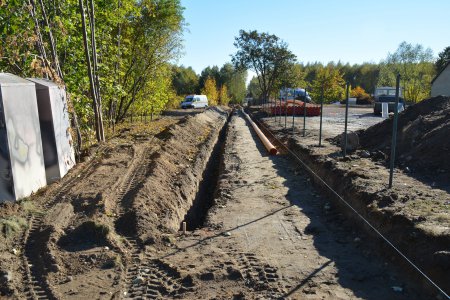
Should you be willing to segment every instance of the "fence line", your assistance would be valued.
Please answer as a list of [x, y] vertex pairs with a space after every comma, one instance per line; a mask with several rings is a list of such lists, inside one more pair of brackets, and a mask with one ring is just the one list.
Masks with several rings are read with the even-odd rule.
[[441, 288], [429, 277], [400, 250], [373, 225], [366, 219], [349, 203], [341, 196], [331, 187], [327, 184], [325, 180], [312, 170], [297, 154], [290, 149], [279, 139], [270, 131], [270, 129], [261, 122], [257, 122], [260, 126], [264, 127], [265, 130], [271, 134], [273, 138], [299, 162], [309, 173], [315, 177], [325, 186], [352, 211], [365, 223], [379, 236], [396, 252], [420, 274], [440, 292], [444, 296], [448, 299], [450, 299], [450, 296]]

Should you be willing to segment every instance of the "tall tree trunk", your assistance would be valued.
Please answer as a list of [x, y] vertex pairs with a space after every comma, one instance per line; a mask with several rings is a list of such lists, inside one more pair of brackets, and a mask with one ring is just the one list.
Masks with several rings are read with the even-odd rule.
[[56, 46], [51, 27], [50, 26], [46, 12], [45, 7], [42, 0], [39, 0], [39, 2], [41, 9], [42, 14], [45, 24], [48, 29], [48, 35], [50, 43], [50, 48], [53, 61], [54, 67], [57, 73], [61, 80], [63, 78], [56, 49]]
[[98, 71], [97, 53], [95, 33], [95, 14], [94, 9], [93, 0], [89, 0], [90, 6], [90, 13], [89, 18], [90, 16], [91, 37], [92, 57], [93, 67], [94, 83], [95, 91], [97, 99], [97, 105], [99, 120], [99, 125], [102, 142], [105, 140], [103, 124], [102, 109], [102, 102], [100, 90], [100, 85]]
[[89, 50], [87, 35], [86, 23], [84, 9], [83, 0], [79, 0], [79, 6], [82, 22], [82, 27], [83, 39], [85, 51], [86, 62], [87, 66], [90, 85], [91, 96], [93, 100], [93, 106], [95, 121], [96, 137], [99, 142], [103, 141], [102, 136], [103, 136], [100, 131], [101, 127], [99, 125], [99, 112], [94, 80], [92, 72], [91, 60]]
[[[40, 28], [36, 13], [36, 5], [34, 1], [35, 0], [30, 0], [28, 1], [30, 8], [30, 14], [35, 24], [35, 31], [37, 38], [36, 45], [41, 57], [43, 64], [43, 65], [49, 70], [47, 71], [52, 73], [52, 77], [56, 77], [53, 69], [49, 63], [44, 45], [43, 39]], [[47, 72], [44, 74], [48, 75]]]
[[[121, 45], [121, 34], [122, 24], [120, 23], [118, 24], [117, 33], [117, 53], [115, 65], [115, 73], [114, 80], [115, 80], [114, 84], [115, 86], [119, 85], [120, 81], [119, 68], [119, 63], [121, 55], [120, 47]], [[117, 98], [113, 98], [110, 102], [109, 109], [109, 120], [110, 124], [112, 124], [114, 130], [115, 117], [117, 104], [118, 100]], [[121, 4], [121, 0], [117, 0], [117, 10], [119, 14], [120, 12]]]
[[[56, 49], [56, 44], [55, 40], [53, 36], [52, 29], [50, 26], [46, 12], [45, 7], [42, 0], [39, 0], [40, 5], [44, 21], [48, 29], [49, 40], [50, 42], [51, 52], [53, 60], [53, 64], [59, 77], [59, 83], [63, 86], [66, 96], [66, 100], [68, 104], [69, 109], [67, 110], [71, 113], [72, 117], [72, 127], [75, 129], [77, 138], [76, 141], [75, 153], [78, 158], [81, 153], [82, 143], [82, 138], [80, 129], [75, 110], [66, 86], [64, 81], [64, 77], [59, 63], [59, 58]], [[56, 7], [55, 4], [54, 2], [54, 7]]]

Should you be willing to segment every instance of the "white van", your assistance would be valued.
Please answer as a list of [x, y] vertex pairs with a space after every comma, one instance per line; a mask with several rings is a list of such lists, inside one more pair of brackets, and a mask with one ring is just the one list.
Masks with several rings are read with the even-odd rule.
[[184, 100], [181, 104], [181, 108], [185, 109], [188, 108], [204, 108], [208, 107], [208, 100], [206, 96], [207, 95], [187, 95]]

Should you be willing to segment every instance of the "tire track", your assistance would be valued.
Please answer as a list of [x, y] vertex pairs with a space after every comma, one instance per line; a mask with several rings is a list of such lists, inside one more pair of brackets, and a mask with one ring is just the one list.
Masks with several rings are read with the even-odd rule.
[[194, 285], [190, 276], [182, 278], [181, 274], [172, 266], [160, 260], [152, 258], [150, 254], [145, 252], [136, 234], [132, 232], [121, 232], [122, 223], [131, 217], [133, 212], [132, 207], [133, 202], [148, 175], [149, 169], [159, 147], [156, 146], [143, 149], [133, 160], [131, 167], [131, 171], [126, 174], [127, 178], [121, 185], [115, 199], [118, 204], [115, 224], [116, 230], [125, 240], [127, 248], [126, 253], [122, 253], [124, 260], [128, 262], [122, 275], [122, 283], [126, 291], [121, 295], [126, 299], [160, 299], [164, 297], [169, 297], [178, 296], [182, 294], [193, 290]]
[[176, 268], [158, 259], [151, 259], [150, 255], [145, 254], [144, 258], [140, 265], [132, 269], [128, 274], [128, 281], [131, 283], [129, 288], [128, 299], [159, 299], [167, 297], [178, 297], [186, 293], [194, 290], [194, 285], [191, 277], [189, 276], [183, 278]]
[[[148, 169], [152, 160], [152, 156], [156, 153], [157, 146], [144, 148], [141, 153], [134, 158], [131, 167], [131, 171], [126, 174], [126, 179], [119, 188], [119, 191], [114, 199], [117, 204], [117, 214], [115, 222], [116, 231], [125, 239], [127, 246], [127, 250], [130, 254], [130, 262], [126, 265], [125, 276], [122, 280], [126, 290], [124, 294], [125, 298], [129, 295], [134, 295], [139, 293], [138, 288], [133, 285], [133, 280], [142, 260], [142, 246], [134, 233], [130, 232], [121, 232], [120, 227], [122, 227], [121, 221], [127, 218], [129, 213], [132, 213], [132, 206], [135, 196], [140, 189], [147, 175]], [[125, 262], [127, 260], [126, 253], [122, 253]], [[153, 140], [152, 138], [149, 142], [150, 144]]]
[[263, 262], [253, 253], [239, 252], [233, 249], [233, 251], [226, 253], [236, 261], [236, 265], [241, 273], [245, 282], [245, 285], [256, 291], [267, 291], [272, 298], [277, 298], [281, 296], [283, 292], [278, 285], [280, 278], [277, 268]]
[[[95, 168], [99, 164], [99, 160], [95, 160], [87, 165], [84, 169], [80, 170], [78, 175], [74, 174], [67, 180], [63, 184], [51, 200], [44, 202], [42, 206], [43, 213], [28, 214], [28, 227], [23, 236], [23, 242], [24, 248], [22, 252], [22, 261], [25, 271], [23, 275], [25, 286], [25, 294], [27, 299], [47, 299], [51, 300], [59, 298], [51, 289], [44, 275], [48, 272], [49, 268], [41, 254], [46, 244], [41, 238], [45, 230], [44, 222], [45, 212], [49, 210], [56, 204], [64, 199], [64, 195], [74, 186], [75, 182], [82, 180], [90, 175]], [[107, 146], [100, 146], [96, 155], [101, 158], [107, 149]]]

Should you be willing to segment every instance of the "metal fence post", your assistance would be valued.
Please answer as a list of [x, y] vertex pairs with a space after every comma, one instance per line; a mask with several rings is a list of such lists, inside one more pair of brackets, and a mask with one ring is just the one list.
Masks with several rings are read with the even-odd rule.
[[295, 91], [294, 93], [293, 102], [292, 117], [292, 132], [294, 135], [295, 121], [295, 114], [296, 110], [295, 99]]
[[282, 116], [281, 107], [281, 96], [280, 94], [279, 109], [279, 124], [281, 127], [281, 120]]
[[284, 105], [285, 109], [285, 126], [284, 126], [286, 129], [287, 125], [287, 96], [288, 94], [287, 89], [286, 87], [285, 102], [285, 107]]
[[319, 138], [319, 147], [321, 147], [322, 131], [322, 125], [323, 109], [324, 86], [322, 83], [321, 98], [320, 115], [320, 121]]
[[347, 134], [348, 116], [349, 98], [349, 90], [350, 86], [349, 82], [347, 82], [346, 93], [346, 101], [345, 116], [345, 120], [344, 139], [344, 144], [343, 157], [346, 157], [347, 151], [347, 142], [348, 142], [347, 138]]
[[303, 137], [307, 136], [306, 135], [306, 113], [307, 115], [306, 108], [306, 104], [307, 90], [305, 86], [305, 93], [304, 100], [303, 104], [304, 102], [303, 122]]
[[395, 98], [396, 96], [394, 111], [393, 127], [392, 136], [391, 149], [390, 166], [389, 187], [390, 188], [392, 188], [393, 180], [393, 175], [395, 159], [396, 150], [397, 136], [398, 114], [399, 95], [400, 79], [400, 74], [398, 74], [396, 80], [396, 93]]

